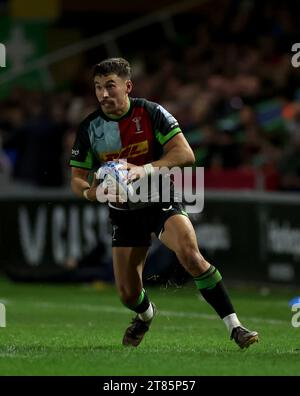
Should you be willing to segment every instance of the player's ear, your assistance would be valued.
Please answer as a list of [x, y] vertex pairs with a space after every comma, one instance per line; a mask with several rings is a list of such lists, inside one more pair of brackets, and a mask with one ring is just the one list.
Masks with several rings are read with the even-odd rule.
[[133, 85], [131, 80], [126, 80], [126, 93], [128, 94], [132, 91]]

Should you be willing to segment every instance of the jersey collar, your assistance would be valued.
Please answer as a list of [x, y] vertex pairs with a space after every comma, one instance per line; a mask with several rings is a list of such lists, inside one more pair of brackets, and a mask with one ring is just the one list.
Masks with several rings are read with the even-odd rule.
[[131, 114], [133, 106], [132, 105], [133, 103], [132, 98], [129, 98], [129, 106], [127, 112], [125, 112], [122, 116], [118, 117], [110, 117], [102, 111], [101, 107], [99, 108], [101, 116], [107, 121], [113, 121], [118, 122], [123, 119], [127, 117]]

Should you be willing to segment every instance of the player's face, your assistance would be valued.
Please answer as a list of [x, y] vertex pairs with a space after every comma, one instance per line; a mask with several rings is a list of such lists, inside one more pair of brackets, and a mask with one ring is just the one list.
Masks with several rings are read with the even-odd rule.
[[132, 81], [124, 79], [120, 77], [115, 74], [110, 74], [105, 76], [95, 76], [94, 80], [95, 86], [95, 92], [98, 100], [103, 111], [108, 114], [119, 115], [127, 111], [128, 107], [128, 95], [132, 88]]

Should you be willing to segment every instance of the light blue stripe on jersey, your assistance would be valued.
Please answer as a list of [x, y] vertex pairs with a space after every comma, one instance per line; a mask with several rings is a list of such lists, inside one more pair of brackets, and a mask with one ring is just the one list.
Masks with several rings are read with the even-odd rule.
[[120, 132], [118, 122], [112, 121], [107, 121], [99, 117], [90, 122], [89, 131], [88, 129], [91, 145], [93, 150], [97, 157], [103, 153], [118, 151], [122, 148], [122, 144], [120, 136]]

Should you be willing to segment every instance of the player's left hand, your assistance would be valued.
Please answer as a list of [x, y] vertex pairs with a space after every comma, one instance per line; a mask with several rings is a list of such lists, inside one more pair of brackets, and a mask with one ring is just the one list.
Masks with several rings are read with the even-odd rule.
[[133, 182], [144, 177], [146, 174], [146, 172], [143, 166], [138, 166], [121, 159], [118, 160], [123, 166], [119, 168], [122, 169], [126, 169], [130, 172], [128, 172], [127, 181], [128, 183]]

